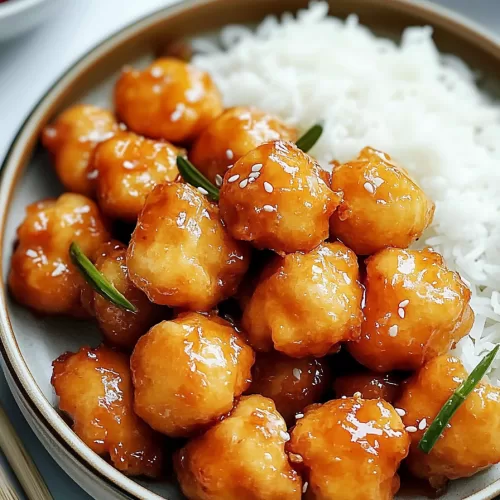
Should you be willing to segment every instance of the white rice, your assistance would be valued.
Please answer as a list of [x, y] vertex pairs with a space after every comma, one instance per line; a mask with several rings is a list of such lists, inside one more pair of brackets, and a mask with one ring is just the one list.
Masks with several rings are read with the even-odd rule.
[[[193, 62], [211, 73], [222, 92], [226, 105], [253, 105], [277, 114], [303, 131], [320, 119], [325, 120], [325, 130], [320, 140], [311, 152], [326, 169], [332, 158], [342, 162], [354, 158], [363, 146], [370, 145], [387, 152], [409, 170], [436, 204], [435, 220], [422, 240], [444, 255], [449, 266], [458, 270], [473, 292], [472, 306], [476, 314], [476, 321], [470, 334], [459, 343], [456, 352], [470, 370], [500, 339], [500, 106], [481, 93], [476, 84], [477, 76], [458, 58], [440, 54], [433, 42], [431, 27], [406, 28], [400, 43], [377, 37], [359, 23], [354, 15], [343, 21], [327, 16], [327, 3], [319, 2], [298, 13], [297, 17], [287, 14], [280, 19], [269, 17], [254, 31], [242, 26], [228, 26], [222, 32], [218, 41], [195, 40], [195, 49], [202, 52]], [[500, 355], [489, 376], [494, 381], [500, 381]]]

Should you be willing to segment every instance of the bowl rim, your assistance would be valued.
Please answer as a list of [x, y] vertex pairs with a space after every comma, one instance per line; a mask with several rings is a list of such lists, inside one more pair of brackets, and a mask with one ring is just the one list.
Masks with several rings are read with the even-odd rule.
[[29, 9], [50, 0], [15, 0], [15, 1], [7, 3], [0, 5], [0, 20], [8, 17], [12, 15], [15, 15], [21, 12]]
[[[65, 88], [69, 87], [73, 81], [95, 61], [106, 56], [134, 33], [146, 30], [159, 18], [163, 19], [188, 10], [195, 6], [199, 8], [210, 4], [223, 4], [226, 0], [178, 0], [173, 4], [160, 8], [121, 28], [88, 50], [62, 73], [34, 105], [11, 142], [0, 168], [0, 251], [4, 248], [5, 230], [8, 210], [18, 181], [22, 175], [38, 139], [36, 130], [40, 120]], [[10, 321], [6, 298], [8, 293], [6, 282], [0, 289], [0, 348], [5, 364], [17, 387], [44, 427], [58, 443], [68, 451], [85, 469], [103, 479], [123, 495], [140, 499], [159, 500], [167, 498], [157, 494], [120, 472], [84, 444], [66, 423], [42, 392], [23, 357]], [[385, 9], [417, 14], [430, 20], [445, 22], [480, 40], [483, 50], [494, 52], [500, 61], [500, 37], [473, 21], [444, 7], [423, 0], [413, 3], [406, 0], [362, 0], [368, 4], [382, 4]], [[20, 0], [0, 8], [0, 18], [47, 1], [43, 0]], [[490, 500], [500, 493], [500, 478], [481, 490], [462, 500]], [[0, 276], [4, 277], [3, 262], [0, 259]]]

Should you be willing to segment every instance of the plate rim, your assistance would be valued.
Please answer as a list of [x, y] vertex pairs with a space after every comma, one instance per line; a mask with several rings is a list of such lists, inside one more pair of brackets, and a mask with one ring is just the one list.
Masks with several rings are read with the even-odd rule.
[[[187, 11], [193, 7], [225, 3], [225, 0], [176, 0], [173, 4], [159, 8], [119, 29], [89, 49], [63, 72], [36, 102], [14, 136], [6, 152], [0, 168], [0, 251], [4, 248], [7, 214], [17, 185], [28, 163], [38, 139], [37, 133], [41, 120], [55, 104], [62, 92], [92, 63], [108, 54], [135, 32], [145, 28], [159, 17], [164, 18]], [[125, 496], [139, 499], [156, 500], [169, 499], [153, 492], [116, 469], [84, 444], [57, 412], [38, 386], [22, 354], [10, 321], [7, 303], [8, 288], [5, 281], [0, 289], [0, 351], [4, 360], [4, 364], [19, 390], [43, 426], [57, 442], [76, 458], [80, 465], [107, 482]], [[407, 0], [361, 0], [368, 4], [383, 4], [386, 9], [414, 13], [450, 24], [481, 40], [483, 50], [489, 47], [500, 61], [500, 36], [471, 20], [444, 7], [422, 0], [411, 2]], [[500, 478], [489, 485], [462, 500], [490, 500], [500, 493]], [[0, 262], [0, 274], [4, 279], [3, 258]]]

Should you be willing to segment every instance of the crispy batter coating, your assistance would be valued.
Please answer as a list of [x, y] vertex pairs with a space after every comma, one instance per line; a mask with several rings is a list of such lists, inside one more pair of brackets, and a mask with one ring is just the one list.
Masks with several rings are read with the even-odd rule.
[[155, 303], [193, 310], [209, 311], [220, 301], [234, 294], [249, 265], [249, 248], [243, 243], [235, 241], [227, 232], [219, 216], [218, 207], [212, 203], [196, 189], [189, 185], [180, 183], [167, 183], [155, 187], [147, 200], [131, 239], [127, 256], [127, 264], [131, 280]]
[[252, 370], [252, 383], [247, 394], [260, 394], [273, 400], [277, 410], [289, 425], [295, 423], [295, 415], [303, 411], [306, 406], [319, 402], [329, 388], [330, 380], [330, 369], [325, 359], [307, 358], [297, 359], [288, 357], [276, 352], [270, 353], [261, 353], [257, 355], [255, 364]]
[[104, 244], [99, 250], [99, 255], [95, 263], [96, 267], [114, 287], [126, 297], [137, 309], [136, 313], [129, 312], [116, 306], [93, 290], [89, 285], [82, 290], [82, 303], [89, 312], [95, 316], [99, 327], [107, 343], [128, 351], [133, 349], [139, 337], [146, 333], [150, 328], [166, 316], [166, 311], [161, 307], [151, 303], [143, 292], [134, 286], [128, 277], [128, 271], [126, 265], [126, 246], [119, 242], [113, 241]]
[[53, 362], [53, 373], [51, 381], [56, 393], [59, 397], [59, 408], [72, 418], [74, 431], [93, 451], [100, 455], [108, 455], [116, 468], [127, 475], [144, 475], [152, 477], [160, 476], [162, 457], [161, 443], [159, 437], [133, 412], [133, 389], [131, 380], [128, 356], [102, 345], [96, 348], [83, 347], [76, 353], [67, 352]]
[[243, 313], [243, 327], [247, 332], [251, 346], [260, 351], [268, 351], [273, 348], [293, 357], [322, 356], [337, 349], [337, 344], [342, 341], [358, 339], [362, 317], [361, 305], [362, 288], [358, 281], [359, 275], [357, 257], [352, 251], [339, 242], [322, 244], [309, 253], [305, 254], [299, 252], [276, 258], [264, 271], [252, 297]]
[[338, 209], [330, 218], [331, 232], [359, 255], [369, 255], [387, 247], [407, 248], [414, 240], [420, 237], [425, 228], [431, 223], [434, 212], [434, 205], [421, 189], [410, 177], [405, 170], [395, 164], [387, 154], [368, 147], [362, 150], [357, 160], [335, 166], [332, 175], [332, 187], [333, 191], [342, 190], [344, 194], [343, 200]]
[[410, 454], [407, 460], [408, 467], [415, 476], [427, 479], [434, 488], [440, 488], [450, 479], [468, 477], [485, 468], [500, 461], [500, 388], [484, 383], [478, 384], [452, 418], [434, 447], [428, 455], [418, 450], [418, 444], [424, 433], [447, 400], [468, 375], [461, 362], [453, 356], [446, 354], [429, 360], [403, 387], [403, 393], [396, 406], [403, 409], [406, 413], [403, 418], [405, 425], [416, 427], [417, 431], [410, 434], [411, 440]]
[[254, 362], [254, 352], [229, 323], [216, 316], [209, 317], [196, 313], [185, 313], [170, 321], [164, 321], [155, 326], [138, 341], [131, 358], [131, 366], [135, 390], [135, 411], [153, 428], [172, 437], [188, 436], [213, 422], [232, 409], [234, 400], [248, 388], [251, 380], [251, 368]]
[[118, 130], [117, 122], [111, 112], [92, 105], [81, 104], [70, 107], [60, 114], [53, 123], [45, 127], [42, 133], [42, 142], [52, 155], [56, 172], [65, 188], [69, 191], [89, 196], [93, 194], [92, 182], [88, 175], [88, 166], [97, 144], [113, 136]]
[[350, 397], [359, 392], [363, 399], [382, 399], [392, 404], [399, 396], [401, 392], [402, 377], [390, 373], [382, 374], [371, 372], [364, 372], [345, 375], [336, 378], [334, 382], [335, 397], [339, 398], [343, 396]]
[[469, 305], [471, 293], [458, 274], [447, 269], [441, 255], [429, 249], [423, 250], [405, 250], [390, 248], [375, 254], [366, 261], [366, 291], [364, 312], [365, 320], [362, 325], [362, 333], [359, 341], [348, 344], [351, 354], [362, 364], [372, 370], [380, 372], [395, 370], [416, 370], [426, 361], [446, 352], [472, 328], [474, 315]]
[[410, 439], [399, 416], [390, 404], [382, 400], [364, 400], [360, 398], [348, 398], [328, 402], [323, 405], [314, 405], [307, 410], [305, 416], [298, 421], [291, 434], [291, 439], [287, 446], [288, 451], [300, 456], [304, 467], [304, 478], [308, 480], [307, 498], [318, 500], [391, 500], [399, 488], [399, 478], [396, 472], [400, 463], [408, 454]]
[[190, 441], [175, 457], [175, 468], [182, 491], [189, 500], [297, 500], [301, 498], [302, 482], [300, 477], [290, 465], [285, 449], [285, 442], [289, 439], [285, 422], [277, 411], [272, 400], [258, 395], [242, 397], [230, 416], [217, 424], [201, 436]]
[[110, 217], [132, 222], [136, 220], [145, 202], [147, 196], [157, 184], [175, 180], [178, 176], [178, 170], [176, 164], [176, 157], [183, 152], [169, 143], [150, 140], [130, 132], [123, 132], [118, 135], [101, 143], [96, 147], [91, 166], [90, 176], [95, 179], [96, 192], [98, 203], [102, 211]]
[[118, 116], [135, 132], [156, 139], [164, 139], [175, 143], [179, 142], [184, 143], [192, 141], [223, 109], [221, 96], [209, 74], [189, 64], [174, 58], [159, 58], [143, 71], [135, 70], [129, 67], [125, 67], [115, 86], [115, 106]]
[[26, 217], [17, 230], [18, 244], [13, 254], [8, 282], [11, 291], [18, 302], [40, 313], [72, 315], [78, 317], [86, 315], [80, 301], [80, 293], [86, 282], [71, 262], [68, 251], [72, 241], [76, 241], [91, 260], [95, 258], [99, 246], [110, 238], [94, 202], [84, 196], [78, 194], [66, 193], [55, 199], [44, 200], [29, 205], [26, 210]]
[[296, 128], [287, 125], [280, 118], [252, 107], [234, 107], [226, 110], [217, 118], [199, 135], [190, 152], [190, 158], [196, 167], [213, 182], [220, 185], [228, 167], [255, 148], [264, 143], [280, 139], [294, 142], [297, 138]]
[[234, 238], [239, 240], [250, 241], [258, 248], [269, 248], [281, 254], [294, 252], [311, 250], [327, 238], [329, 234], [328, 220], [341, 200], [341, 193], [333, 192], [328, 186], [329, 174], [321, 169], [311, 157], [301, 151], [292, 143], [279, 140], [261, 145], [244, 156], [230, 169], [226, 172], [220, 194], [220, 205], [221, 214]]

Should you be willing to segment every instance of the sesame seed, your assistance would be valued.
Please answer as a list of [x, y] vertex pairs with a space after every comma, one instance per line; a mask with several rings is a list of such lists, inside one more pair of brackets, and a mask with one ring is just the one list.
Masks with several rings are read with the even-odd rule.
[[354, 393], [353, 396], [355, 398], [361, 398], [362, 396], [361, 392], [358, 391]]
[[401, 417], [405, 416], [406, 414], [405, 410], [404, 410], [400, 408], [395, 408], [396, 413]]
[[244, 188], [246, 187], [248, 183], [248, 179], [244, 179], [239, 183], [239, 187], [243, 189]]
[[376, 191], [375, 190], [373, 186], [373, 185], [368, 182], [364, 183], [364, 189], [371, 194], [372, 194]]
[[155, 67], [151, 68], [150, 72], [153, 77], [158, 78], [162, 76], [163, 76], [163, 72], [161, 68], [157, 66], [153, 66]]
[[398, 329], [397, 325], [393, 325], [389, 328], [388, 332], [390, 337], [396, 337], [398, 333]]
[[232, 160], [234, 158], [234, 154], [232, 150], [231, 149], [227, 149], [226, 152], [226, 158], [230, 160]]
[[251, 172], [249, 175], [250, 178], [258, 178], [260, 176], [260, 172]]
[[255, 177], [251, 177], [249, 179], [248, 178], [249, 184], [255, 182], [256, 180], [256, 178]]
[[237, 174], [232, 176], [228, 179], [228, 183], [232, 183], [238, 180], [240, 176]]
[[400, 307], [398, 310], [398, 314], [402, 319], [405, 318], [405, 312], [404, 308]]
[[220, 174], [216, 174], [215, 178], [216, 186], [218, 187], [222, 186], [223, 180], [222, 176]]
[[253, 173], [254, 172], [258, 172], [263, 168], [263, 164], [259, 163], [258, 164], [254, 164], [251, 169]]
[[273, 212], [275, 210], [273, 206], [269, 205], [264, 205], [263, 208], [264, 211], [269, 212]]
[[425, 418], [421, 420], [418, 426], [419, 430], [424, 430], [426, 428], [427, 424], [427, 420]]
[[409, 302], [408, 298], [407, 300], [404, 300], [399, 303], [399, 307], [401, 308], [405, 308], [409, 303]]
[[281, 438], [286, 442], [290, 440], [290, 435], [286, 432], [281, 430], [279, 433]]
[[418, 431], [417, 427], [413, 426], [409, 426], [405, 428], [408, 433], [413, 433]]
[[301, 455], [293, 453], [289, 453], [289, 458], [291, 462], [296, 463], [303, 463], [303, 458]]
[[304, 414], [302, 413], [298, 413], [295, 415], [295, 419], [297, 420], [300, 419], [304, 417]]
[[266, 192], [271, 193], [273, 192], [274, 188], [268, 181], [264, 182], [264, 188]]
[[197, 188], [199, 192], [205, 195], [209, 194], [208, 193], [208, 191], [202, 187], [201, 186]]
[[229, 166], [228, 164], [227, 169], [230, 169], [235, 165], [233, 164], [230, 165]]
[[294, 368], [292, 371], [294, 377], [298, 380], [300, 380], [301, 376], [301, 370], [297, 368]]
[[302, 493], [305, 494], [308, 488], [308, 482], [306, 482], [308, 481], [304, 482], [302, 490]]

